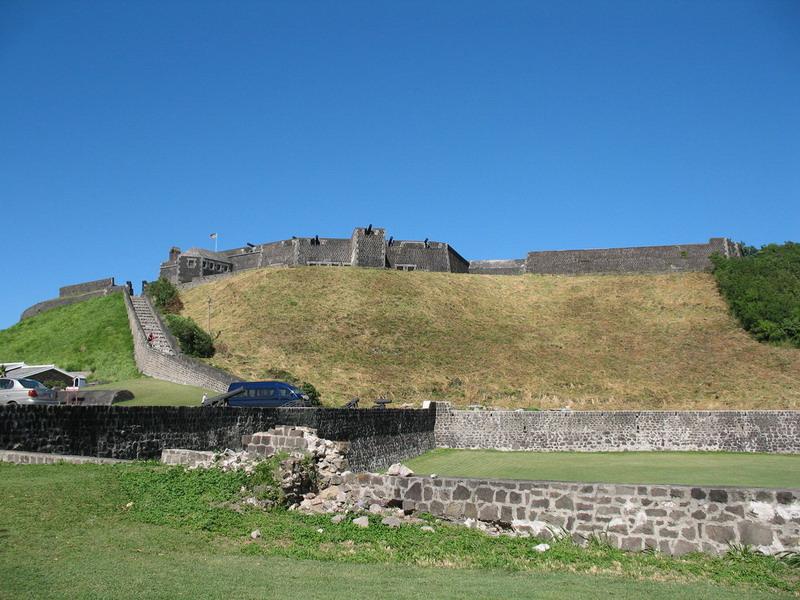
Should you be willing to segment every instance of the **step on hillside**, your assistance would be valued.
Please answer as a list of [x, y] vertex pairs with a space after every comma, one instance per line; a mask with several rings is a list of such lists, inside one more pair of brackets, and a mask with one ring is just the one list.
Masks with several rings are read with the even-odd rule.
[[152, 333], [152, 341], [150, 341], [152, 348], [164, 354], [171, 355], [175, 355], [175, 351], [172, 347], [160, 323], [146, 299], [140, 296], [131, 296], [131, 302], [135, 312], [144, 332], [145, 337], [149, 339]]

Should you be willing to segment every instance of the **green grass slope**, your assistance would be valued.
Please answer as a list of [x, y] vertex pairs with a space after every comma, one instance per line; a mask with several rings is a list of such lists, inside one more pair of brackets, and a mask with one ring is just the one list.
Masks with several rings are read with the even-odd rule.
[[[347, 521], [333, 525], [329, 515], [307, 516], [294, 511], [233, 510], [227, 503], [241, 497], [242, 474], [149, 465], [0, 465], [0, 598], [188, 598], [296, 598], [325, 600], [367, 598], [416, 600], [441, 599], [527, 598], [569, 600], [604, 597], [634, 599], [702, 598], [709, 600], [794, 598], [798, 583], [797, 569], [757, 553], [720, 558], [697, 555], [672, 558], [653, 553], [626, 553], [598, 543], [583, 549], [569, 538], [553, 543], [546, 554], [532, 550], [538, 539], [491, 537], [467, 528], [433, 522], [434, 532], [423, 532], [417, 524], [391, 530], [372, 515], [369, 529], [361, 529]], [[258, 528], [262, 538], [253, 541], [248, 534]]]
[[651, 409], [800, 408], [800, 350], [760, 344], [738, 325], [718, 291], [713, 276], [705, 273], [568, 277], [550, 276], [486, 276], [362, 269], [305, 267], [255, 270], [186, 291], [181, 297], [186, 314], [206, 328], [210, 298], [212, 333], [220, 333], [212, 363], [248, 378], [264, 378], [272, 370], [284, 370], [317, 386], [325, 403], [338, 404], [356, 395], [368, 401], [383, 393], [398, 403], [434, 399], [508, 407], [596, 409]]
[[138, 377], [133, 355], [133, 344], [122, 294], [113, 294], [67, 306], [55, 308], [20, 322], [10, 328], [0, 331], [0, 361], [15, 362], [22, 361], [32, 364], [54, 364], [69, 371], [92, 371], [93, 378], [113, 381]]
[[408, 466], [418, 473], [460, 477], [568, 481], [585, 481], [609, 483], [641, 483], [697, 485], [731, 485], [756, 487], [797, 488], [800, 484], [800, 455], [708, 452], [614, 452], [610, 453], [566, 452], [541, 452], [437, 449], [405, 462]]

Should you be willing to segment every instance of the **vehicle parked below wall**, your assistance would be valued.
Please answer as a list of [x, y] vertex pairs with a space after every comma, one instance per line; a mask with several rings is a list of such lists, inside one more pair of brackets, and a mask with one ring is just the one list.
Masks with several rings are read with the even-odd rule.
[[0, 405], [52, 405], [59, 404], [55, 392], [37, 380], [25, 378], [18, 379], [8, 378], [0, 378]]
[[286, 382], [274, 381], [263, 381], [259, 382], [234, 382], [230, 384], [227, 392], [218, 396], [203, 399], [203, 406], [258, 407], [303, 406], [312, 406], [309, 397], [302, 390]]

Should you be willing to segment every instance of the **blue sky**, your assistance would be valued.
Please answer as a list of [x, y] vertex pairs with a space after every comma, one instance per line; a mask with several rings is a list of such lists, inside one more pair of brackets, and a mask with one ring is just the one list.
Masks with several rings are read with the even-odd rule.
[[0, 4], [0, 208], [4, 217], [0, 248], [8, 272], [0, 299], [0, 328], [13, 324], [26, 306], [56, 295], [60, 285], [113, 275], [120, 281], [153, 279], [170, 246], [210, 245], [209, 232], [219, 231], [221, 247], [305, 235], [348, 236], [354, 226], [374, 223], [398, 238], [447, 240], [468, 259], [523, 257], [528, 250], [698, 242], [719, 234], [757, 244], [800, 239], [800, 1], [437, 2], [62, 2], [3, 0]]

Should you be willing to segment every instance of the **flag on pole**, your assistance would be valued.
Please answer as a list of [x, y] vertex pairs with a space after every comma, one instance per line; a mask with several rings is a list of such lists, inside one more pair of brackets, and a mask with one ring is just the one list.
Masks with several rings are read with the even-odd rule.
[[210, 236], [211, 239], [215, 239], [216, 241], [217, 237], [217, 233], [211, 233]]

